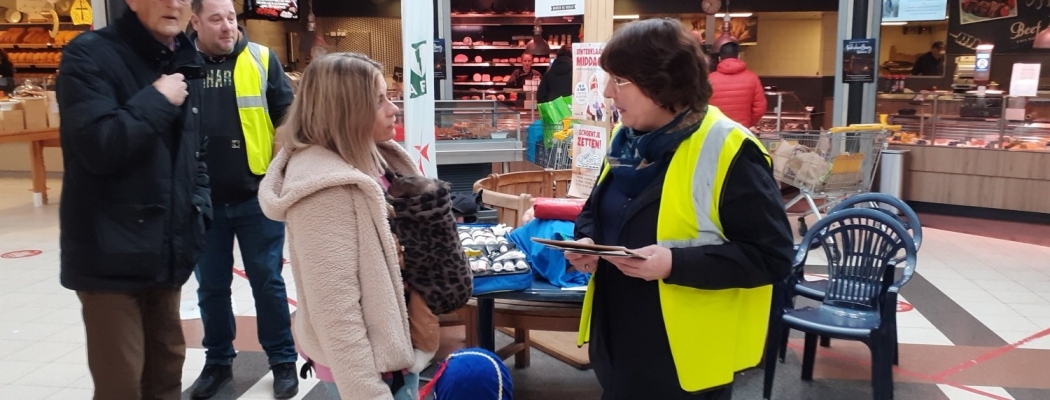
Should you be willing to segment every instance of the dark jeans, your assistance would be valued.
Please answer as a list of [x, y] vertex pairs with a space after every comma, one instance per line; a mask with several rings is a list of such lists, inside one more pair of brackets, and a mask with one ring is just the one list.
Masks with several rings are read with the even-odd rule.
[[195, 274], [199, 283], [198, 296], [204, 331], [203, 345], [206, 349], [206, 364], [231, 365], [236, 354], [233, 343], [236, 333], [236, 324], [231, 305], [232, 268], [234, 264], [233, 247], [235, 236], [239, 245], [245, 270], [253, 293], [257, 317], [258, 338], [269, 359], [270, 365], [296, 361], [298, 357], [293, 341], [285, 283], [281, 274], [283, 266], [282, 258], [285, 232], [284, 223], [270, 220], [262, 214], [257, 198], [237, 204], [214, 204], [214, 222], [207, 233], [204, 253], [197, 263]]

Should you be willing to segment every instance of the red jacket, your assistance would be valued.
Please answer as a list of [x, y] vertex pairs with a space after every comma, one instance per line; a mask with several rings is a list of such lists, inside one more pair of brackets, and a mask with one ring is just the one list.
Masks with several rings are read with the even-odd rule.
[[721, 61], [717, 66], [717, 71], [710, 74], [709, 79], [713, 89], [713, 94], [710, 100], [710, 104], [716, 106], [728, 117], [744, 126], [749, 128], [753, 127], [766, 112], [767, 103], [764, 88], [756, 74], [748, 70], [744, 62], [735, 58], [729, 58]]

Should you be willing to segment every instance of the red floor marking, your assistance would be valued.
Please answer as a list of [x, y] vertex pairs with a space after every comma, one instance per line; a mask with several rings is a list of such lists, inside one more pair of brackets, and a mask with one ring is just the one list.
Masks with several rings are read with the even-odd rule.
[[909, 303], [902, 301], [898, 301], [897, 306], [897, 313], [913, 311], [914, 307]]
[[43, 252], [39, 250], [18, 250], [0, 254], [0, 258], [10, 259], [25, 258], [39, 255]]
[[1033, 340], [1041, 338], [1050, 335], [1050, 328], [1042, 331], [1014, 343], [1004, 346], [983, 354], [971, 360], [966, 361], [946, 370], [934, 375], [935, 378], [940, 379], [953, 375], [981, 363], [988, 361], [1011, 351]]
[[[894, 365], [893, 370], [902, 375], [906, 375], [935, 383], [948, 385], [975, 394], [998, 400], [1010, 400], [1010, 399], [957, 383], [946, 381], [943, 377], [931, 376], [901, 368]], [[834, 351], [818, 348], [817, 354], [826, 357], [852, 362], [863, 365], [871, 366], [870, 360], [861, 359], [841, 354], [835, 353]], [[787, 346], [794, 349], [800, 355], [804, 349], [804, 346], [791, 343]]]
[[[235, 267], [233, 269], [233, 273], [247, 280], [248, 278], [244, 270], [239, 269]], [[297, 307], [297, 302], [296, 300], [289, 297], [288, 296], [287, 300], [290, 305]]]

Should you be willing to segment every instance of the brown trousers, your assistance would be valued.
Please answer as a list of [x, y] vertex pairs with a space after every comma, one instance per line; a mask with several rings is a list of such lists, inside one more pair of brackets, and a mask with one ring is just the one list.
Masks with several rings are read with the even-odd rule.
[[180, 400], [182, 388], [181, 382], [185, 353], [185, 343], [180, 318], [180, 305], [181, 293], [180, 289], [155, 289], [136, 293], [91, 292], [79, 291], [78, 296], [82, 304], [87, 343], [88, 361], [95, 389], [94, 400]]

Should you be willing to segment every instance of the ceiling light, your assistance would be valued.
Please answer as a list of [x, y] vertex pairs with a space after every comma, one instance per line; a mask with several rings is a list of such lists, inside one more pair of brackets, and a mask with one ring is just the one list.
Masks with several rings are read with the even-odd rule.
[[640, 15], [634, 14], [636, 15], [614, 15], [613, 18], [615, 20], [635, 20], [640, 19]]

